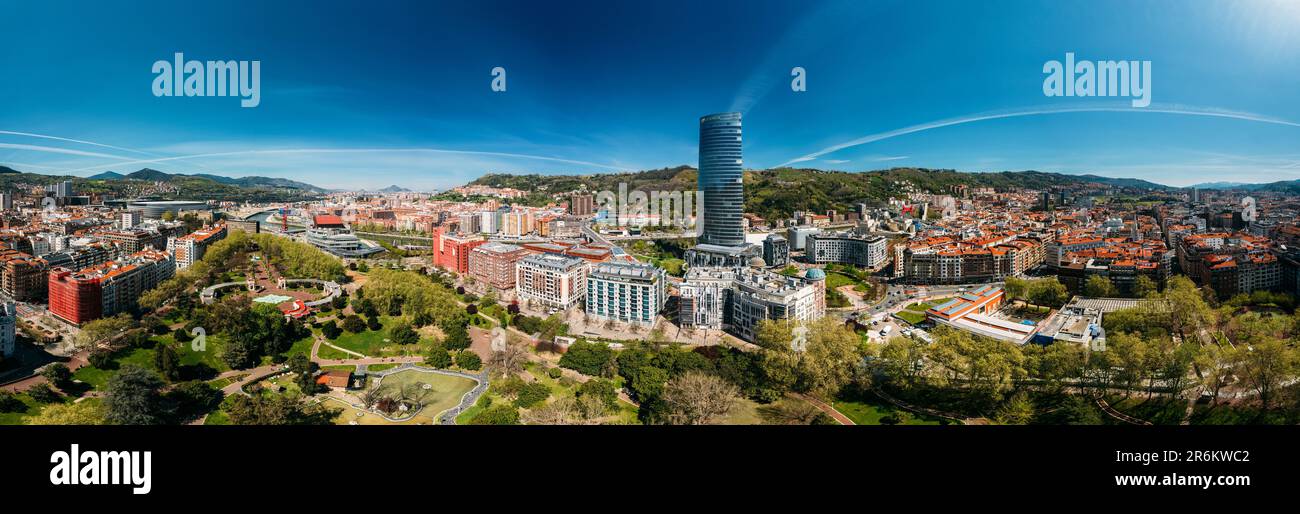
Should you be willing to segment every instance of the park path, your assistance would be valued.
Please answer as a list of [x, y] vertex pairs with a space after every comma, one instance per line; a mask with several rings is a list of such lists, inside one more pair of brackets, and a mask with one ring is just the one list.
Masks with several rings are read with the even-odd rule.
[[[39, 374], [36, 374], [1, 384], [0, 385], [0, 390], [15, 393], [19, 393], [24, 392], [36, 385], [49, 382], [44, 377]], [[83, 367], [88, 365], [88, 351], [82, 350], [73, 355], [64, 363], [70, 371], [74, 372]]]
[[842, 425], [857, 425], [852, 419], [835, 409], [830, 405], [818, 399], [811, 396], [799, 393], [791, 393], [792, 396], [804, 400], [830, 416]]

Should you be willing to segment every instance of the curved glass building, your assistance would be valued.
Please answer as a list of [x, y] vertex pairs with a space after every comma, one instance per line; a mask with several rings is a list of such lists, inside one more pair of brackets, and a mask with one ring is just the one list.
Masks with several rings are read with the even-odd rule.
[[736, 112], [707, 115], [700, 118], [698, 186], [703, 193], [703, 229], [698, 242], [704, 244], [738, 248], [746, 243], [742, 221], [743, 205], [743, 179], [741, 114]]

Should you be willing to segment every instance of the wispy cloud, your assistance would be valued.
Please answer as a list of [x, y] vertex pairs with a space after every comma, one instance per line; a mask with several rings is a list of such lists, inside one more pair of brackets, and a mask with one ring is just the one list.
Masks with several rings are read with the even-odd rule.
[[1260, 114], [1209, 107], [1201, 107], [1176, 104], [1153, 104], [1145, 108], [1122, 107], [1118, 104], [1110, 105], [1033, 107], [1013, 110], [991, 111], [924, 123], [869, 135], [828, 147], [806, 155], [792, 159], [779, 166], [785, 166], [817, 159], [829, 154], [845, 149], [905, 135], [940, 128], [989, 120], [1055, 114], [1094, 112], [1113, 112], [1167, 114], [1212, 117], [1234, 119], [1296, 127], [1300, 127], [1300, 123]]

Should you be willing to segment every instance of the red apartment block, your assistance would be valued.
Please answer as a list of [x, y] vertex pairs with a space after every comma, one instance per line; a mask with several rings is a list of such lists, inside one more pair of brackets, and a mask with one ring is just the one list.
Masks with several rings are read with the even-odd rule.
[[469, 271], [469, 257], [472, 250], [477, 247], [486, 243], [483, 238], [475, 236], [460, 236], [444, 233], [445, 227], [435, 226], [432, 231], [433, 265], [464, 275]]

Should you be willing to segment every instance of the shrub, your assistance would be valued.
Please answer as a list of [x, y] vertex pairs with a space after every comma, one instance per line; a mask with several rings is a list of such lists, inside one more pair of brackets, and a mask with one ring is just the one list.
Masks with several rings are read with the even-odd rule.
[[548, 376], [553, 379], [559, 379], [563, 374], [562, 369], [558, 367], [552, 367], [547, 370]]
[[458, 367], [468, 370], [477, 370], [481, 368], [482, 364], [481, 358], [474, 352], [467, 350], [462, 350], [455, 355], [455, 362]]
[[342, 328], [347, 331], [353, 333], [360, 333], [366, 329], [366, 323], [358, 315], [350, 315], [344, 320]]
[[513, 403], [516, 407], [525, 408], [531, 407], [545, 401], [550, 395], [550, 389], [545, 385], [537, 382], [533, 382], [525, 385], [519, 390]]
[[441, 345], [434, 345], [424, 362], [431, 367], [440, 368], [449, 368], [452, 364], [452, 358], [449, 352]]

